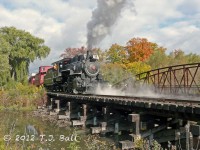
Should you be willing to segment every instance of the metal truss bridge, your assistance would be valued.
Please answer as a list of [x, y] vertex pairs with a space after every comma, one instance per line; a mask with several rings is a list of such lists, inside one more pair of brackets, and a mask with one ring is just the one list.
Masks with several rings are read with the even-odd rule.
[[188, 64], [178, 65], [161, 68], [156, 69], [141, 73], [136, 75], [136, 79], [140, 81], [144, 84], [152, 85], [152, 86], [157, 93], [171, 94], [178, 95], [186, 94], [189, 95], [199, 95], [200, 93], [200, 63], [195, 63], [191, 64]]

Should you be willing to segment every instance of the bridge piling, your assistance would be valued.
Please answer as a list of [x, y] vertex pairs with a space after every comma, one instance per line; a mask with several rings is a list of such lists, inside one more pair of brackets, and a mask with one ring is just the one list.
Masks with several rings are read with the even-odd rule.
[[97, 110], [95, 106], [90, 106], [92, 105], [89, 106], [88, 104], [87, 108], [88, 106], [87, 111], [87, 118], [85, 124], [91, 126], [97, 126], [97, 121], [98, 123], [97, 117], [98, 113], [97, 115]]
[[93, 120], [93, 126], [96, 126], [97, 124], [97, 108], [95, 107], [94, 106], [92, 114]]
[[131, 121], [134, 125], [133, 134], [130, 134], [131, 137], [132, 135], [132, 140], [134, 141], [139, 138], [140, 138], [140, 115], [138, 114], [129, 114], [129, 119], [128, 117], [129, 121]]
[[57, 107], [55, 110], [55, 112], [59, 113], [60, 109], [60, 100], [55, 100], [55, 103]]
[[49, 110], [52, 110], [53, 108], [53, 98], [50, 98], [50, 103]]
[[83, 128], [86, 127], [87, 113], [87, 104], [82, 104], [81, 108], [80, 106], [81, 110], [78, 111], [78, 118], [76, 120], [72, 120], [72, 126], [82, 126]]
[[83, 123], [83, 127], [87, 126], [86, 125], [87, 113], [87, 105], [86, 104], [82, 104], [83, 117], [82, 115], [80, 118], [80, 119]]
[[71, 115], [70, 116], [71, 112], [71, 102], [68, 101], [66, 104], [66, 108], [65, 115], [68, 121], [70, 121]]

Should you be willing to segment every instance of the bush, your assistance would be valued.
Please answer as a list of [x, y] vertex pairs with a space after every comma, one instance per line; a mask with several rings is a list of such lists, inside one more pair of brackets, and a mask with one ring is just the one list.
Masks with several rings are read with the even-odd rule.
[[17, 82], [10, 82], [3, 88], [5, 89], [0, 90], [0, 107], [3, 108], [18, 108], [16, 109], [23, 108], [27, 108], [32, 109], [38, 105], [40, 104], [40, 105], [44, 103], [46, 98], [45, 93], [45, 89], [42, 87], [37, 87], [32, 85], [24, 84]]

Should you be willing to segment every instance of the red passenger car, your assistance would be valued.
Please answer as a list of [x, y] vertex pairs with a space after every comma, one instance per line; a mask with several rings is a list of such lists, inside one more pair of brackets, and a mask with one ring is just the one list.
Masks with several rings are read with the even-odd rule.
[[44, 76], [45, 76], [48, 69], [52, 68], [52, 66], [40, 66], [39, 68], [39, 72], [36, 74], [34, 78], [35, 78], [33, 84], [39, 87], [39, 86], [43, 85], [44, 81]]

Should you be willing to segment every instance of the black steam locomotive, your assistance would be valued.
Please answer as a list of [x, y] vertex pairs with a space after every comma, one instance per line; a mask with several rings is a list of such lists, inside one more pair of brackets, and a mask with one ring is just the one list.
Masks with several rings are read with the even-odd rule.
[[76, 57], [70, 58], [65, 58], [61, 60], [57, 61], [53, 63], [53, 67], [48, 70], [45, 77], [44, 78], [44, 84], [45, 88], [49, 91], [63, 91], [67, 93], [75, 93], [73, 94], [81, 93], [85, 93], [92, 92], [97, 84], [98, 83], [102, 82], [102, 76], [99, 71], [100, 71], [100, 67], [98, 61], [99, 57], [95, 54], [90, 54], [88, 51], [87, 54], [79, 55], [74, 56]]

